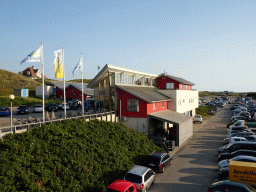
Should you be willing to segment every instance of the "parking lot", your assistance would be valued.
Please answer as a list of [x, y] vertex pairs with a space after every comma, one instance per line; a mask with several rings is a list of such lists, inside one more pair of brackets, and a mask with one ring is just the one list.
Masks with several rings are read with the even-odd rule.
[[219, 111], [214, 117], [209, 120], [204, 120], [202, 124], [194, 124], [194, 133], [193, 137], [177, 150], [173, 155], [173, 164], [169, 167], [167, 167], [165, 173], [161, 173], [157, 174], [155, 183], [150, 189], [150, 191], [155, 192], [172, 191], [170, 192], [191, 191], [189, 192], [207, 191], [208, 185], [218, 178], [217, 171], [218, 171], [217, 162], [218, 164], [217, 153], [218, 148], [222, 146], [226, 131], [226, 125], [230, 122], [230, 118], [233, 112], [229, 109], [231, 105], [227, 105]]

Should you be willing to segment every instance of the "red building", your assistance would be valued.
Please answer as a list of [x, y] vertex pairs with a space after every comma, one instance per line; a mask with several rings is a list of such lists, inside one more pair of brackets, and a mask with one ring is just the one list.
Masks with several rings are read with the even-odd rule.
[[[66, 91], [66, 98], [69, 99], [77, 99], [82, 100], [82, 84], [80, 83], [67, 83], [69, 82], [66, 83], [66, 88], [65, 93]], [[56, 98], [64, 98], [64, 84], [63, 82], [53, 82], [56, 88]], [[93, 89], [91, 89], [87, 88], [87, 84], [84, 84], [83, 89], [84, 96], [84, 100], [85, 102], [87, 97], [93, 97], [94, 95], [94, 93]]]
[[193, 135], [193, 127], [192, 116], [194, 115], [196, 106], [198, 106], [198, 92], [191, 89], [194, 84], [181, 78], [176, 77], [164, 74], [159, 75], [150, 74], [138, 71], [123, 68], [107, 64], [95, 77], [89, 84], [87, 87], [94, 88], [95, 96], [95, 100], [103, 101], [103, 107], [110, 110], [113, 110], [112, 106], [115, 106], [114, 110], [115, 110], [118, 117], [117, 121], [121, 121], [126, 125], [147, 135], [151, 136], [159, 134], [166, 134], [171, 137], [176, 141], [176, 145], [180, 145]]

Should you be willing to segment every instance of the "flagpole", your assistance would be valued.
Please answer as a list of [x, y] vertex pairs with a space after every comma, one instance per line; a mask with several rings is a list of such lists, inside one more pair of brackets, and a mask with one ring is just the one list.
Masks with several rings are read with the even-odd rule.
[[84, 117], [84, 100], [83, 87], [83, 65], [82, 54], [81, 52], [81, 57], [80, 62], [82, 62], [82, 71], [81, 69], [82, 77], [82, 114]]
[[44, 66], [43, 51], [43, 42], [41, 43], [42, 47], [42, 55], [41, 53], [42, 59], [41, 57], [42, 63], [42, 67], [43, 79], [42, 77], [43, 85], [43, 92], [42, 90], [43, 94], [43, 125], [45, 122], [45, 106], [44, 102], [45, 104], [44, 97], [45, 99], [44, 90]]
[[63, 56], [62, 60], [63, 64], [63, 71], [64, 75], [63, 73], [64, 88], [64, 118], [66, 118], [66, 98], [65, 83], [65, 74], [64, 59], [64, 50], [62, 46], [62, 52]]

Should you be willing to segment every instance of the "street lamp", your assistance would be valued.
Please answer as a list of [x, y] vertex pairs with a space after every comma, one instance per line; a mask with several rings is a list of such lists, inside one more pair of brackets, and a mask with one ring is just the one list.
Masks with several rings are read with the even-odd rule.
[[11, 128], [12, 126], [12, 99], [13, 101], [15, 97], [12, 93], [10, 96], [9, 94], [9, 98], [11, 102]]

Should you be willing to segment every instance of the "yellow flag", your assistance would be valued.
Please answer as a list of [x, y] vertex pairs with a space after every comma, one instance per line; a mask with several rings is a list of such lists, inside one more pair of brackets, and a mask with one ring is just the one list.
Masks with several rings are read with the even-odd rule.
[[61, 49], [59, 50], [54, 52], [55, 56], [56, 56], [54, 62], [54, 68], [55, 74], [55, 78], [63, 78], [63, 70], [62, 55], [62, 51]]

